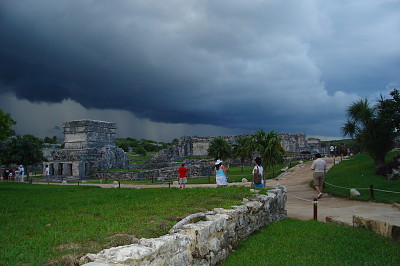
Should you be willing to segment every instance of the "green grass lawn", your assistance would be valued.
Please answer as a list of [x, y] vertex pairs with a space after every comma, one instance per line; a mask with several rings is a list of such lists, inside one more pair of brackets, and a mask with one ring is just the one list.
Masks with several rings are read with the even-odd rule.
[[246, 240], [240, 242], [239, 247], [220, 265], [400, 265], [400, 244], [395, 242], [390, 239], [382, 237], [368, 230], [361, 228], [349, 228], [333, 224], [323, 223], [311, 220], [307, 221], [302, 221], [291, 219], [286, 219], [279, 222], [275, 222], [254, 234]]
[[[50, 186], [0, 182], [0, 265], [42, 265], [48, 263], [68, 263], [68, 256], [78, 257], [88, 253], [95, 253], [105, 248], [128, 244], [130, 236], [151, 238], [163, 235], [181, 219], [190, 214], [219, 207], [227, 208], [239, 204], [242, 198], [250, 196], [249, 187], [203, 188], [180, 189], [174, 188], [128, 189], [105, 189], [88, 186]], [[340, 226], [311, 221], [286, 220], [273, 223], [241, 244], [238, 250], [226, 261], [226, 265], [319, 265], [359, 265], [400, 265], [399, 244], [364, 229], [345, 228]], [[400, 183], [396, 181], [387, 181], [382, 177], [373, 174], [374, 168], [371, 159], [366, 155], [358, 155], [333, 167], [327, 176], [327, 182], [346, 187], [368, 187], [372, 181], [376, 188], [400, 191]], [[237, 178], [239, 182], [245, 176], [251, 177], [251, 167], [243, 169], [248, 174], [242, 175], [241, 168], [231, 168], [229, 176], [231, 182]], [[396, 195], [389, 196], [375, 192], [375, 199], [387, 202], [400, 202]], [[342, 193], [340, 189], [332, 191], [327, 187], [329, 193]], [[277, 172], [286, 165], [282, 165], [275, 168]], [[361, 199], [368, 200], [369, 196], [361, 195]], [[342, 196], [349, 195], [347, 190]]]
[[144, 237], [148, 238], [160, 236], [166, 234], [170, 228], [180, 220], [190, 214], [202, 211], [211, 210], [216, 207], [229, 208], [233, 205], [238, 205], [243, 198], [251, 195], [248, 188], [241, 187], [190, 189], [165, 188], [153, 189], [103, 189], [98, 187], [84, 186], [59, 186], [37, 185], [1, 182], [0, 187], [0, 265], [42, 265], [52, 260], [60, 261], [61, 256], [69, 254], [80, 256], [90, 252], [97, 252], [104, 248], [126, 244], [126, 238], [117, 235], [128, 234], [139, 238]]
[[[400, 180], [395, 180], [389, 181], [382, 176], [374, 174], [375, 170], [374, 164], [372, 158], [367, 154], [360, 154], [349, 157], [349, 160], [344, 160], [330, 169], [326, 176], [325, 182], [330, 183], [325, 185], [324, 191], [328, 193], [345, 197], [349, 197], [349, 189], [338, 188], [328, 184], [330, 184], [346, 188], [368, 188], [358, 190], [361, 194], [361, 195], [353, 199], [365, 201], [370, 200], [370, 195], [369, 188], [372, 183], [375, 189], [390, 191], [400, 192]], [[400, 202], [400, 193], [388, 193], [375, 190], [374, 195], [375, 201], [380, 202], [389, 203]], [[400, 154], [400, 152], [393, 152], [388, 154], [386, 161], [390, 162], [395, 154]]]
[[[209, 210], [218, 207], [229, 208], [233, 205], [238, 205], [243, 197], [251, 196], [248, 187], [202, 188], [180, 189], [175, 188], [133, 189], [105, 189], [88, 186], [50, 186], [0, 182], [0, 265], [42, 265], [48, 263], [68, 263], [75, 257], [79, 257], [87, 253], [95, 253], [105, 248], [128, 244], [130, 236], [151, 238], [166, 234], [169, 229], [181, 219], [192, 213]], [[399, 244], [381, 237], [367, 230], [346, 228], [329, 233], [326, 224], [316, 222], [286, 221], [271, 224], [261, 232], [249, 238], [262, 253], [247, 255], [246, 263], [254, 261], [252, 256], [266, 258], [263, 262], [256, 260], [251, 265], [262, 264], [267, 260], [277, 264], [285, 264], [285, 261], [278, 261], [278, 257], [286, 257], [299, 258], [295, 264], [306, 265], [322, 254], [315, 246], [324, 246], [328, 243], [334, 247], [324, 250], [322, 264], [327, 264], [339, 254], [344, 264], [359, 264], [361, 257], [371, 258], [372, 264], [380, 260], [385, 264], [398, 264], [399, 256], [393, 257], [393, 249], [399, 250]], [[229, 259], [227, 263], [242, 265], [241, 258], [237, 261]], [[374, 247], [375, 253], [366, 250], [365, 246]], [[234, 255], [244, 252], [245, 248], [240, 248]], [[352, 252], [343, 251], [351, 246]], [[344, 242], [339, 240], [343, 238], [348, 239]], [[362, 248], [356, 249], [362, 244]]]
[[143, 163], [154, 157], [154, 155], [157, 153], [155, 152], [149, 152], [145, 155], [143, 156], [139, 156], [137, 155], [133, 152], [128, 152], [128, 155], [130, 163]]

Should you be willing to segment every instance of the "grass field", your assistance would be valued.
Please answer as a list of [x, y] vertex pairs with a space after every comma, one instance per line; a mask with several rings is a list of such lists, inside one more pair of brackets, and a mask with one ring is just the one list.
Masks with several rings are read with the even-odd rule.
[[246, 240], [241, 242], [237, 250], [232, 253], [222, 265], [338, 265], [400, 265], [400, 255], [399, 257], [400, 244], [386, 238], [379, 236], [372, 232], [361, 228], [349, 228], [333, 224], [323, 223], [311, 220], [309, 221], [302, 221], [291, 219], [285, 219], [285, 220], [273, 223], [256, 233]]
[[57, 186], [35, 185], [1, 182], [0, 190], [0, 265], [44, 265], [49, 259], [60, 260], [60, 256], [69, 254], [76, 255], [83, 255], [89, 252], [97, 252], [104, 248], [123, 244], [126, 239], [116, 236], [122, 234], [133, 235], [138, 238], [145, 237], [156, 237], [167, 233], [169, 229], [181, 219], [192, 213], [209, 210], [218, 207], [229, 208], [233, 205], [238, 205], [243, 198], [251, 195], [248, 188], [241, 187], [190, 189], [180, 190], [176, 188], [142, 189], [105, 189], [87, 186]]
[[[229, 208], [240, 203], [241, 199], [251, 195], [248, 187], [202, 188], [181, 189], [173, 188], [129, 189], [105, 189], [88, 186], [61, 186], [37, 185], [0, 182], [0, 265], [46, 265], [66, 264], [87, 253], [94, 253], [106, 248], [130, 243], [130, 237], [156, 237], [164, 234], [176, 223], [187, 215], [201, 211], [211, 210], [216, 207]], [[383, 265], [400, 265], [400, 244], [363, 229], [345, 228], [340, 226], [311, 221], [286, 220], [273, 223], [241, 243], [239, 249], [231, 255], [224, 265]], [[374, 182], [374, 186], [399, 191], [398, 183], [373, 175], [372, 161], [364, 155], [358, 155], [337, 165], [328, 173], [327, 180], [338, 185], [349, 187], [369, 186], [369, 182]], [[243, 178], [240, 168], [231, 168], [230, 178]], [[251, 168], [245, 168], [244, 172], [251, 172]], [[388, 198], [389, 202], [399, 200]]]
[[[330, 169], [326, 176], [325, 182], [330, 183], [325, 185], [325, 192], [345, 197], [349, 197], [349, 188], [357, 188], [361, 195], [353, 199], [365, 201], [370, 200], [370, 195], [369, 188], [371, 184], [375, 188], [374, 193], [375, 202], [393, 203], [397, 202], [400, 203], [400, 193], [394, 193], [379, 191], [375, 189], [389, 191], [400, 192], [400, 180], [394, 180], [388, 181], [382, 176], [374, 174], [375, 170], [372, 158], [367, 154], [360, 154], [349, 157], [349, 160], [344, 160]], [[389, 162], [395, 154], [400, 154], [400, 152], [392, 152], [387, 155], [386, 161]], [[341, 187], [340, 188], [329, 185], [330, 184]]]

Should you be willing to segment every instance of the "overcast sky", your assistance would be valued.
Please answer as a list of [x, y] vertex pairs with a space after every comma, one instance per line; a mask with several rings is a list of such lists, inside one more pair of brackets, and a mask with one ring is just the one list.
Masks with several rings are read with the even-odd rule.
[[0, 2], [0, 108], [9, 113], [17, 122], [15, 128], [18, 134], [33, 134], [39, 137], [62, 136], [62, 123], [69, 120], [92, 119], [117, 122], [118, 137], [129, 137], [168, 141], [185, 135], [212, 136], [251, 133], [259, 129], [290, 133], [306, 132], [307, 136], [341, 137], [340, 128], [346, 120], [345, 111], [351, 103], [361, 98], [375, 99], [381, 94], [387, 97], [392, 89], [400, 86], [400, 0], [259, 0], [255, 1], [235, 0], [117, 0], [113, 1], [103, 0], [10, 0]]

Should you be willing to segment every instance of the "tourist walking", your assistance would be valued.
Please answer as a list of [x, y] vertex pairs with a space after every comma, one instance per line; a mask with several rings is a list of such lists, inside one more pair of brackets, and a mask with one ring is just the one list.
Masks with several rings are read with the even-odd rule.
[[255, 164], [256, 164], [252, 171], [253, 177], [251, 184], [251, 186], [257, 187], [258, 188], [262, 188], [264, 187], [263, 172], [263, 167], [261, 166], [261, 162], [262, 162], [260, 157], [256, 157], [255, 160]]
[[187, 175], [188, 171], [186, 167], [185, 168], [185, 163], [183, 163], [182, 162], [181, 167], [178, 168], [178, 182], [180, 186], [180, 188], [185, 188], [185, 184], [187, 183]]
[[330, 147], [330, 155], [331, 157], [335, 157], [335, 148], [332, 144]]
[[224, 162], [222, 160], [218, 160], [215, 162], [214, 175], [215, 181], [217, 185], [217, 187], [221, 187], [229, 185], [228, 184], [227, 175], [228, 170], [229, 172], [229, 164], [226, 168], [222, 163]]
[[317, 159], [313, 162], [311, 166], [311, 170], [314, 170], [313, 177], [314, 184], [315, 188], [316, 189], [318, 194], [317, 198], [319, 198], [324, 194], [322, 193], [323, 189], [324, 178], [326, 171], [326, 161], [322, 159], [321, 160], [321, 155], [322, 154], [318, 153], [315, 155]]

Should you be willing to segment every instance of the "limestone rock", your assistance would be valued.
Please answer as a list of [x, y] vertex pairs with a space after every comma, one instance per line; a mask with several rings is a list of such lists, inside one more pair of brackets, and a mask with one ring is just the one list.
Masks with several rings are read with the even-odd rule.
[[350, 197], [354, 197], [359, 196], [361, 195], [359, 191], [355, 189], [350, 189]]
[[400, 242], [400, 226], [390, 224], [386, 222], [378, 220], [374, 220], [358, 216], [354, 216], [354, 226], [366, 228], [386, 237], [392, 238], [394, 240], [398, 242]]

